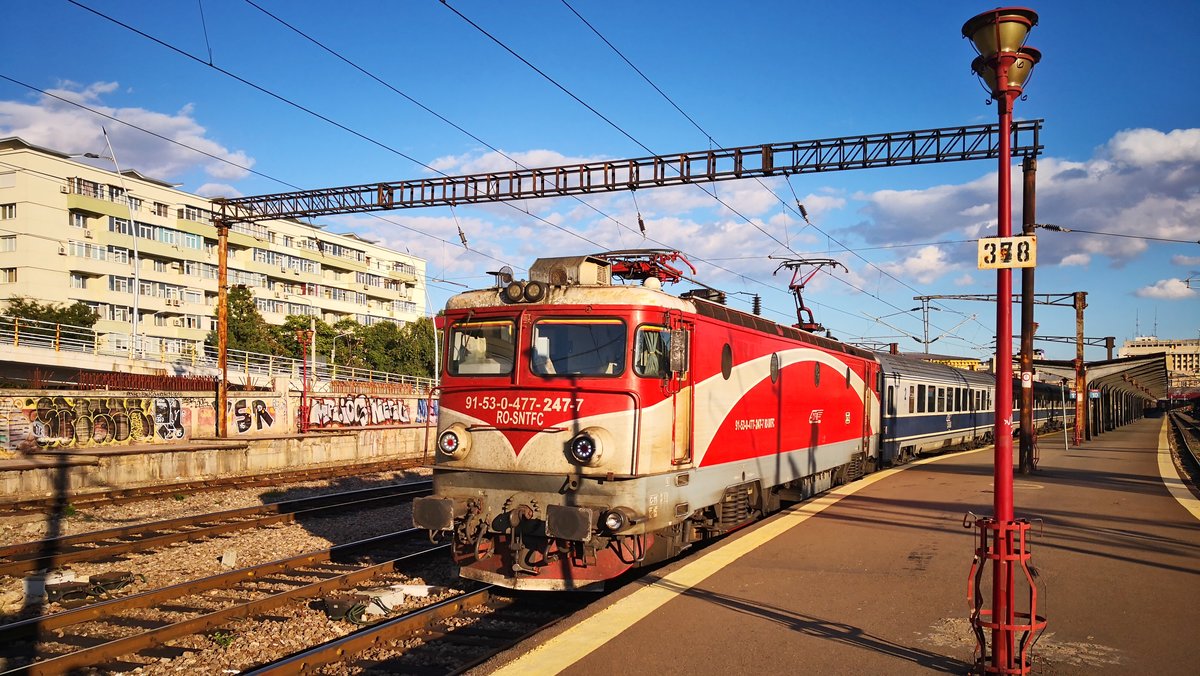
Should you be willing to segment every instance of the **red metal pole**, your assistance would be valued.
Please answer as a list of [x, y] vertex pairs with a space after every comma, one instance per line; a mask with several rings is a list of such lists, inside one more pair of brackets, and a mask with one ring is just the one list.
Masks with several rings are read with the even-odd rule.
[[[1012, 392], [1012, 276], [1010, 268], [1000, 268], [997, 274], [997, 329], [996, 408], [994, 422], [994, 508], [996, 521], [1002, 525], [1013, 521]], [[1008, 69], [1017, 60], [1014, 53], [1002, 53], [997, 56], [997, 82], [999, 119], [998, 236], [1011, 237], [1011, 108], [1019, 92], [1010, 90], [1008, 84]], [[1006, 625], [1012, 625], [1012, 600], [1011, 535], [1005, 530], [999, 530], [995, 536], [1004, 540], [997, 543], [1000, 555], [993, 568], [993, 620]], [[993, 630], [993, 666], [1007, 669], [1012, 666], [1012, 630], [1000, 627]]]

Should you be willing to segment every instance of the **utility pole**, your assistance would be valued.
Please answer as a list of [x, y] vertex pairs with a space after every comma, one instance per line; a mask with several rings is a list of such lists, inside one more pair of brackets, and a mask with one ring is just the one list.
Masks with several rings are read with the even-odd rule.
[[[1033, 416], [1033, 342], [1036, 325], [1034, 321], [1034, 267], [1022, 268], [1021, 336], [1020, 365], [1021, 401], [1018, 459], [1018, 466], [1020, 474], [1031, 474], [1034, 470], [1034, 442], [1035, 436]], [[1036, 157], [1025, 156], [1023, 163], [1023, 205], [1022, 210], [1023, 234], [1029, 236], [1034, 234], [1036, 199]]]
[[220, 371], [217, 402], [217, 436], [222, 439], [228, 436], [227, 414], [228, 410], [228, 366], [227, 362], [228, 334], [228, 245], [229, 225], [222, 207], [220, 216], [213, 212], [213, 223], [216, 228], [218, 237], [218, 305], [217, 312], [218, 366]]

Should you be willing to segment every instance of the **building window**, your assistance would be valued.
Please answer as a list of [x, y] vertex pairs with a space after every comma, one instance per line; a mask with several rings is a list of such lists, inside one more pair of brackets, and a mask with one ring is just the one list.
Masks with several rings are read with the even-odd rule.
[[0, 268], [0, 284], [12, 284], [17, 282], [17, 268]]
[[132, 234], [132, 228], [129, 221], [125, 219], [121, 219], [109, 216], [109, 231], [127, 235]]
[[14, 219], [16, 216], [16, 203], [4, 204], [0, 205], [0, 220]]
[[155, 216], [167, 217], [169, 213], [169, 208], [167, 204], [156, 202], [154, 202], [152, 211]]
[[87, 276], [82, 274], [74, 273], [70, 273], [70, 284], [71, 288], [81, 289], [85, 289], [86, 287]]
[[85, 228], [88, 226], [88, 218], [84, 213], [76, 212], [71, 212], [70, 215], [69, 224], [74, 227]]
[[0, 252], [11, 252], [16, 250], [16, 235], [6, 236], [0, 237]]
[[121, 247], [112, 246], [110, 245], [107, 250], [108, 255], [108, 259], [123, 264], [128, 264], [130, 260], [128, 249]]
[[168, 262], [161, 260], [153, 260], [153, 270], [156, 272], [168, 272]]

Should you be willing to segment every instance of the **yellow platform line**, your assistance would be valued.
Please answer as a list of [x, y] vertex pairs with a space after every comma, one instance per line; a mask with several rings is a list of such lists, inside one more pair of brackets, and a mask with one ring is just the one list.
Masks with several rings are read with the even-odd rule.
[[1169, 421], [1164, 417], [1159, 436], [1157, 457], [1160, 476], [1168, 492], [1196, 519], [1200, 521], [1200, 500], [1197, 500], [1189, 490], [1177, 471], [1172, 458], [1168, 436]]
[[689, 590], [740, 558], [847, 497], [910, 466], [925, 464], [951, 457], [962, 458], [963, 453], [917, 460], [903, 467], [881, 471], [849, 484], [843, 485], [815, 499], [795, 505], [738, 538], [710, 550], [695, 560], [579, 623], [492, 673], [502, 676], [524, 676], [528, 674], [554, 674], [559, 673], [602, 646], [677, 596]]

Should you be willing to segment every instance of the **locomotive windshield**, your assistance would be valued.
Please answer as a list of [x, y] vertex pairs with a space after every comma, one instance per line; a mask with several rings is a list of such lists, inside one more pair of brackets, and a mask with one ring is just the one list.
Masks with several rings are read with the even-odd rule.
[[450, 354], [448, 366], [449, 373], [456, 375], [503, 375], [511, 372], [515, 353], [515, 333], [513, 321], [505, 320], [493, 321], [461, 322], [454, 325], [450, 337]]
[[617, 319], [543, 319], [534, 324], [533, 330], [532, 373], [543, 376], [564, 375], [600, 376], [621, 374], [625, 369], [626, 332], [624, 323]]

